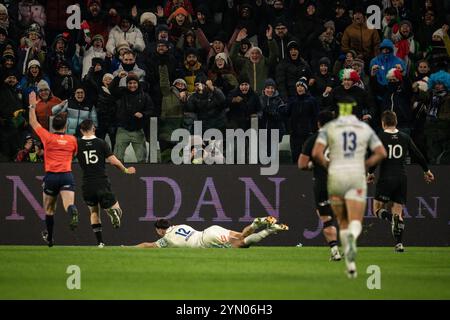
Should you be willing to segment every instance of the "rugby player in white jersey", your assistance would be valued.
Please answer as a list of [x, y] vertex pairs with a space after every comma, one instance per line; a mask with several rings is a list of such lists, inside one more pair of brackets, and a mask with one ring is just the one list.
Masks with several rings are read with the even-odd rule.
[[[278, 224], [275, 217], [270, 216], [255, 219], [252, 224], [244, 228], [243, 232], [238, 232], [226, 229], [217, 225], [214, 225], [202, 231], [198, 231], [189, 226], [184, 224], [178, 225], [171, 225], [169, 220], [165, 219], [160, 219], [155, 222], [156, 233], [162, 238], [154, 242], [148, 242], [139, 244], [135, 247], [144, 248], [236, 248], [246, 248], [260, 241], [268, 236], [279, 232], [288, 230], [288, 226], [283, 224]], [[260, 228], [265, 228], [257, 233], [253, 233]]]
[[[338, 102], [339, 110], [339, 117], [325, 125], [318, 135], [312, 154], [316, 162], [328, 169], [328, 179], [327, 184], [331, 205], [340, 227], [340, 240], [343, 247], [347, 271], [349, 278], [356, 278], [357, 274], [355, 261], [356, 255], [356, 241], [362, 230], [362, 221], [365, 210], [367, 189], [366, 178], [366, 169], [378, 163], [387, 156], [385, 148], [376, 134], [369, 125], [359, 120], [352, 113], [353, 107], [357, 105], [353, 98], [349, 97]], [[324, 149], [329, 147], [329, 162], [324, 155]], [[369, 147], [372, 153], [366, 160], [366, 152]]]

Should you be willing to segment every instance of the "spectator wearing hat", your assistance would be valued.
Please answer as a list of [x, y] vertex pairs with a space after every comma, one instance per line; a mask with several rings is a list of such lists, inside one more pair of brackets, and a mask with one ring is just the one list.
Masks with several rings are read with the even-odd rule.
[[265, 81], [268, 77], [270, 68], [276, 65], [278, 48], [273, 36], [273, 29], [270, 25], [266, 32], [266, 36], [269, 48], [269, 56], [265, 57], [259, 47], [253, 47], [248, 50], [245, 58], [240, 57], [237, 53], [239, 49], [240, 43], [243, 39], [247, 37], [247, 33], [246, 29], [241, 29], [236, 38], [236, 41], [233, 45], [231, 51], [231, 59], [233, 60], [233, 64], [236, 70], [240, 70], [239, 75], [246, 75], [250, 80], [250, 85], [257, 94], [261, 94]]
[[291, 23], [287, 24], [287, 21], [293, 21], [290, 14], [289, 9], [286, 5], [286, 1], [282, 0], [276, 0], [271, 4], [267, 3], [263, 3], [262, 6], [263, 15], [265, 18], [266, 24], [270, 24], [275, 28], [278, 22], [283, 21], [283, 22], [287, 29], [291, 29]]
[[318, 35], [317, 38], [313, 39], [311, 44], [310, 55], [311, 68], [314, 70], [318, 70], [318, 60], [322, 57], [328, 57], [332, 65], [336, 61], [340, 51], [340, 48], [337, 41], [335, 37], [335, 26], [334, 22], [330, 20], [323, 25], [323, 32]]
[[143, 52], [145, 48], [145, 45], [142, 33], [133, 23], [132, 17], [126, 16], [121, 18], [120, 23], [111, 29], [109, 33], [108, 40], [106, 46], [106, 51], [112, 55], [116, 53], [117, 45], [125, 41], [127, 42], [131, 50], [137, 53]]
[[195, 91], [194, 84], [195, 79], [197, 75], [201, 73], [206, 75], [207, 71], [199, 60], [198, 56], [198, 52], [195, 48], [191, 48], [186, 51], [186, 53], [180, 75], [186, 81], [187, 85], [187, 89], [190, 94]]
[[374, 94], [380, 97], [382, 96], [387, 87], [388, 81], [386, 76], [388, 71], [393, 68], [397, 68], [402, 71], [406, 70], [406, 67], [404, 61], [394, 55], [394, 46], [391, 40], [385, 39], [381, 42], [380, 47], [381, 53], [370, 62], [371, 82], [374, 89]]
[[[0, 56], [3, 55], [3, 52], [8, 49], [10, 49], [14, 50], [14, 54], [17, 49], [17, 45], [16, 44], [12, 39], [15, 39], [11, 37], [10, 37], [9, 33], [6, 27], [2, 27], [0, 24]], [[1, 11], [0, 13], [0, 18], [1, 16]]]
[[93, 57], [91, 63], [91, 67], [89, 71], [82, 81], [86, 89], [86, 93], [88, 98], [96, 105], [98, 95], [102, 90], [103, 82], [103, 78], [106, 73], [108, 69], [104, 60], [98, 57]]
[[3, 76], [0, 85], [0, 99], [1, 103], [0, 112], [0, 161], [13, 161], [20, 147], [20, 136], [24, 123], [22, 115], [21, 117], [22, 105], [22, 96], [18, 80], [18, 74], [12, 70], [8, 70]]
[[35, 140], [32, 135], [27, 135], [25, 138], [25, 143], [24, 141], [23, 149], [19, 151], [16, 157], [15, 162], [31, 162], [29, 163], [43, 162], [44, 160], [44, 153], [41, 142]]
[[297, 91], [296, 84], [300, 78], [304, 77], [310, 80], [312, 76], [311, 70], [308, 64], [300, 55], [300, 48], [297, 42], [291, 41], [287, 47], [288, 51], [288, 55], [276, 68], [276, 81], [278, 85], [278, 89], [282, 97], [287, 100], [288, 97], [297, 97]]
[[287, 106], [288, 110], [287, 114], [289, 118], [290, 126], [290, 142], [292, 161], [293, 163], [297, 163], [303, 144], [317, 129], [317, 116], [319, 112], [319, 106], [316, 99], [309, 93], [308, 81], [304, 76], [303, 78], [298, 79], [295, 85], [296, 87], [296, 96], [291, 96], [288, 101]]
[[450, 63], [450, 57], [447, 51], [444, 41], [444, 32], [442, 28], [439, 28], [433, 33], [432, 38], [431, 46], [426, 55], [427, 60], [429, 61], [432, 73], [435, 73], [441, 70], [446, 71], [448, 70]]
[[84, 53], [82, 63], [82, 68], [81, 79], [83, 79], [87, 74], [92, 66], [92, 62], [93, 58], [99, 58], [103, 60], [107, 59], [106, 58], [106, 54], [105, 43], [103, 37], [99, 34], [93, 36], [91, 44], [88, 49]]
[[189, 94], [187, 90], [187, 84], [185, 80], [181, 78], [176, 79], [171, 86], [169, 79], [168, 65], [159, 65], [160, 85], [162, 96], [161, 116], [160, 116], [158, 140], [160, 145], [161, 153], [161, 159], [162, 163], [171, 163], [171, 152], [176, 143], [171, 141], [171, 135], [173, 131], [184, 126], [183, 120], [184, 118], [184, 112]]
[[67, 120], [67, 134], [74, 135], [81, 139], [81, 133], [79, 127], [80, 123], [84, 120], [89, 119], [93, 121], [96, 127], [98, 125], [97, 114], [94, 106], [86, 97], [86, 90], [82, 85], [78, 85], [75, 89], [72, 96], [67, 100], [62, 101], [60, 104], [55, 105], [52, 109], [52, 114], [55, 115], [62, 113], [66, 114]]
[[377, 29], [369, 29], [367, 26], [365, 12], [362, 7], [358, 7], [353, 10], [353, 23], [345, 29], [341, 42], [341, 48], [343, 52], [347, 52], [350, 50], [355, 50], [358, 55], [362, 55], [364, 60], [368, 62], [377, 55], [379, 51], [380, 39]]
[[50, 130], [49, 121], [51, 115], [52, 117], [52, 108], [56, 105], [60, 104], [62, 101], [59, 97], [52, 95], [52, 93], [49, 84], [45, 80], [41, 80], [37, 85], [38, 93], [38, 102], [36, 105], [36, 114], [38, 122], [47, 130]]
[[[339, 75], [340, 85], [334, 88], [327, 100], [327, 111], [334, 111], [337, 115], [338, 111], [337, 103], [348, 96], [353, 97], [357, 104], [353, 109], [353, 114], [359, 119], [363, 121], [370, 122], [376, 115], [374, 102], [367, 91], [354, 84], [360, 81], [359, 73], [352, 69], [342, 69]], [[373, 121], [377, 124], [379, 122]]]
[[[149, 47], [151, 43], [155, 42], [156, 40], [155, 30], [158, 23], [157, 18], [157, 16], [152, 12], [143, 12], [140, 17], [139, 21], [140, 21], [139, 29], [141, 30], [145, 46], [145, 48]], [[145, 49], [144, 50], [145, 53]]]
[[50, 80], [43, 72], [40, 62], [36, 60], [32, 60], [28, 63], [27, 72], [22, 78], [20, 82], [20, 86], [22, 90], [23, 94], [24, 104], [26, 107], [28, 104], [28, 96], [32, 91], [37, 92], [37, 85], [39, 81], [44, 80], [50, 84]]
[[261, 107], [259, 97], [250, 86], [250, 81], [246, 74], [239, 75], [238, 81], [239, 85], [235, 89], [231, 91], [227, 97], [227, 105], [228, 109], [227, 116], [227, 129], [242, 129], [245, 131], [251, 127], [251, 118], [256, 117], [261, 110]]
[[[112, 91], [114, 96], [119, 100], [115, 119], [118, 127], [116, 137], [116, 141], [114, 153], [120, 161], [124, 161], [125, 151], [131, 143], [138, 162], [143, 163], [146, 161], [146, 136], [144, 132], [146, 122], [148, 122], [150, 116], [155, 115], [154, 106], [151, 97], [140, 88], [141, 83], [136, 75], [132, 74], [125, 75], [123, 72], [119, 76], [114, 78], [112, 85]], [[119, 77], [126, 78], [126, 87], [118, 87], [119, 83]]]
[[12, 70], [17, 70], [16, 57], [15, 53], [13, 49], [8, 47], [8, 48], [3, 51], [2, 56], [0, 70], [2, 74], [8, 70], [14, 69]]
[[351, 65], [351, 69], [353, 69], [359, 74], [360, 78], [359, 82], [358, 82], [354, 84], [358, 86], [365, 90], [371, 90], [370, 83], [370, 78], [369, 76], [365, 74], [365, 65], [364, 61], [360, 58], [355, 58], [352, 63]]
[[[121, 63], [119, 67], [113, 74], [115, 77], [118, 76], [120, 77], [120, 81], [119, 86], [122, 87], [126, 87], [126, 76], [131, 73], [135, 75], [141, 83], [144, 82], [145, 75], [145, 71], [138, 66], [136, 62], [136, 54], [132, 51], [128, 51], [123, 54]], [[147, 90], [147, 87], [142, 86], [140, 89]]]
[[221, 90], [213, 85], [212, 81], [207, 79], [206, 75], [200, 74], [195, 78], [195, 91], [189, 98], [187, 102], [186, 109], [187, 112], [191, 112], [195, 114], [198, 120], [202, 121], [202, 128], [203, 132], [212, 128], [220, 130], [224, 133], [226, 122], [225, 114], [226, 102], [226, 98]]
[[310, 89], [311, 94], [317, 99], [319, 105], [321, 110], [326, 107], [324, 102], [328, 98], [332, 91], [338, 84], [338, 80], [335, 75], [331, 71], [331, 60], [327, 57], [322, 57], [318, 62], [319, 66], [314, 76], [315, 81], [313, 85]]
[[391, 68], [388, 72], [386, 76], [388, 83], [387, 89], [383, 96], [380, 113], [386, 110], [394, 111], [396, 113], [398, 122], [397, 129], [409, 135], [411, 135], [413, 117], [413, 111], [411, 103], [412, 91], [412, 85], [408, 78], [403, 76], [402, 72], [396, 68]]
[[169, 26], [170, 34], [170, 41], [173, 43], [177, 43], [179, 39], [184, 33], [192, 28], [192, 16], [182, 7], [180, 7], [173, 12], [172, 12], [170, 16], [168, 17], [167, 22]]
[[413, 28], [412, 24], [407, 20], [402, 20], [393, 30], [392, 38], [391, 38], [394, 43], [395, 55], [404, 61], [406, 69], [404, 73], [408, 75], [414, 72], [415, 63], [419, 57], [418, 53], [419, 51], [419, 44], [415, 41], [414, 36], [412, 32]]
[[114, 76], [110, 73], [104, 73], [101, 80], [101, 86], [98, 92], [95, 107], [97, 114], [98, 122], [98, 126], [96, 129], [96, 136], [99, 138], [104, 140], [108, 134], [111, 144], [111, 149], [114, 150], [117, 130], [117, 127], [115, 122], [117, 109], [117, 101], [116, 97], [112, 95], [111, 89]]
[[169, 27], [165, 24], [158, 24], [155, 29], [155, 36], [156, 40], [154, 42], [150, 43], [150, 47], [145, 49], [142, 55], [138, 56], [138, 61], [146, 65], [150, 63], [154, 58], [155, 54], [157, 54], [157, 46], [164, 43], [167, 48], [167, 51], [169, 54], [174, 56], [176, 52], [175, 46], [170, 41], [170, 32]]
[[190, 1], [188, 0], [168, 0], [164, 8], [164, 12], [163, 12], [165, 17], [168, 17], [176, 10], [181, 7], [185, 9], [190, 15], [194, 15], [194, 12], [193, 7]]
[[77, 87], [80, 85], [80, 81], [78, 77], [72, 73], [70, 65], [65, 61], [61, 61], [56, 68], [56, 75], [52, 84], [52, 88], [53, 94], [63, 100], [69, 99], [72, 96], [75, 89]]
[[[228, 49], [227, 40], [227, 35], [222, 31], [221, 31], [215, 35], [212, 39], [207, 39], [211, 41], [211, 43], [208, 54], [207, 59], [207, 66], [210, 70], [215, 62], [214, 58], [217, 54], [221, 53], [225, 53], [229, 56], [230, 60], [228, 61], [229, 63], [234, 65], [235, 63], [233, 60], [233, 56], [229, 53]], [[199, 42], [201, 39], [201, 37], [199, 37]]]
[[203, 33], [200, 29], [195, 30], [189, 29], [181, 35], [177, 42], [176, 46], [177, 50], [177, 60], [181, 60], [180, 61], [186, 57], [187, 51], [193, 49], [197, 51], [198, 59], [202, 63], [206, 61], [206, 55], [209, 49], [209, 44], [206, 39]]
[[238, 82], [233, 67], [228, 63], [229, 59], [225, 53], [220, 53], [215, 56], [215, 63], [212, 68], [208, 72], [208, 78], [212, 80], [214, 86], [222, 90], [222, 91], [226, 97], [229, 93], [238, 86]]
[[69, 34], [58, 34], [55, 38], [46, 56], [46, 67], [52, 80], [53, 80], [57, 72], [57, 68], [59, 64], [63, 61], [70, 66], [72, 65], [72, 58], [74, 54], [73, 50], [70, 50], [68, 40]]
[[34, 23], [26, 30], [25, 37], [21, 38], [21, 43], [18, 52], [18, 64], [24, 74], [26, 73], [28, 65], [31, 60], [37, 60], [43, 67], [46, 59], [46, 44], [44, 40], [41, 27], [38, 24]]
[[272, 135], [271, 130], [274, 129], [279, 131], [278, 142], [279, 143], [287, 132], [286, 126], [287, 106], [283, 99], [281, 97], [277, 89], [276, 82], [271, 78], [267, 78], [264, 85], [263, 93], [260, 97], [260, 103], [262, 111], [262, 117], [260, 123], [261, 129], [268, 129], [267, 136], [268, 155], [272, 154], [271, 153], [271, 149]]

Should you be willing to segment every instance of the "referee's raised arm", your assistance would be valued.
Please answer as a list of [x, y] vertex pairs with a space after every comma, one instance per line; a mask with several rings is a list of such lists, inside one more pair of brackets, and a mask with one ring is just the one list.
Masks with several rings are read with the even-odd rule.
[[32, 128], [36, 131], [37, 128], [41, 126], [38, 121], [36, 115], [36, 113], [35, 109], [38, 101], [37, 100], [36, 94], [33, 90], [29, 95], [29, 104], [30, 102], [29, 109], [29, 122]]

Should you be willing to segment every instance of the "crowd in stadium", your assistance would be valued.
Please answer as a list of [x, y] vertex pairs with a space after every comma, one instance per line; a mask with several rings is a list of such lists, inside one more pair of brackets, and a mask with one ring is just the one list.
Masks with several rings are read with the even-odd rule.
[[[380, 114], [386, 110], [396, 111], [398, 119], [398, 129], [411, 136], [431, 164], [447, 163], [450, 150], [450, 80], [449, 67], [450, 41], [448, 33], [450, 16], [450, 0], [222, 0], [161, 0], [157, 1], [73, 0], [0, 0], [0, 161], [35, 162], [43, 161], [41, 145], [28, 122], [29, 94], [34, 91], [39, 99], [35, 110], [39, 123], [48, 130], [51, 117], [61, 113], [66, 115], [68, 123], [67, 133], [80, 136], [79, 124], [87, 118], [94, 121], [98, 138], [108, 137], [117, 158], [123, 161], [126, 147], [132, 143], [138, 162], [146, 162], [145, 142], [150, 140], [149, 117], [158, 117], [158, 136], [162, 162], [170, 162], [170, 154], [175, 142], [170, 141], [171, 132], [178, 128], [192, 129], [194, 120], [202, 120], [203, 129], [249, 129], [252, 117], [258, 117], [259, 128], [280, 129], [280, 135], [289, 134], [292, 160], [296, 163], [303, 144], [317, 129], [317, 114], [324, 110], [336, 110], [336, 101], [350, 95], [358, 102], [355, 111], [358, 118], [369, 123], [377, 131], [381, 131]], [[81, 15], [80, 29], [68, 29], [66, 8], [74, 4], [79, 4]], [[377, 5], [381, 10], [381, 29], [372, 29], [366, 25], [368, 5]]]

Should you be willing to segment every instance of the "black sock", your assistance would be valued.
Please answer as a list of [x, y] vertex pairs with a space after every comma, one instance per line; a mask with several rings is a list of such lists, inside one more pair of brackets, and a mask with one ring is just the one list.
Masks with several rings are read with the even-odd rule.
[[389, 222], [392, 221], [392, 217], [393, 217], [392, 213], [390, 212], [385, 209], [381, 209], [379, 210], [378, 210], [377, 214], [380, 219], [383, 219], [389, 221]]
[[103, 243], [102, 234], [102, 227], [101, 223], [97, 224], [93, 224], [91, 225], [94, 233], [96, 237], [97, 241], [98, 244]]
[[46, 226], [48, 234], [47, 239], [48, 241], [52, 241], [53, 237], [53, 233], [54, 217], [53, 215], [46, 215], [45, 218]]
[[329, 242], [328, 243], [330, 247], [331, 248], [338, 245], [338, 242], [335, 240]]
[[397, 244], [402, 243], [402, 236], [404, 231], [405, 225], [404, 226], [404, 221], [399, 221], [398, 224], [398, 231], [394, 236], [396, 243]]

